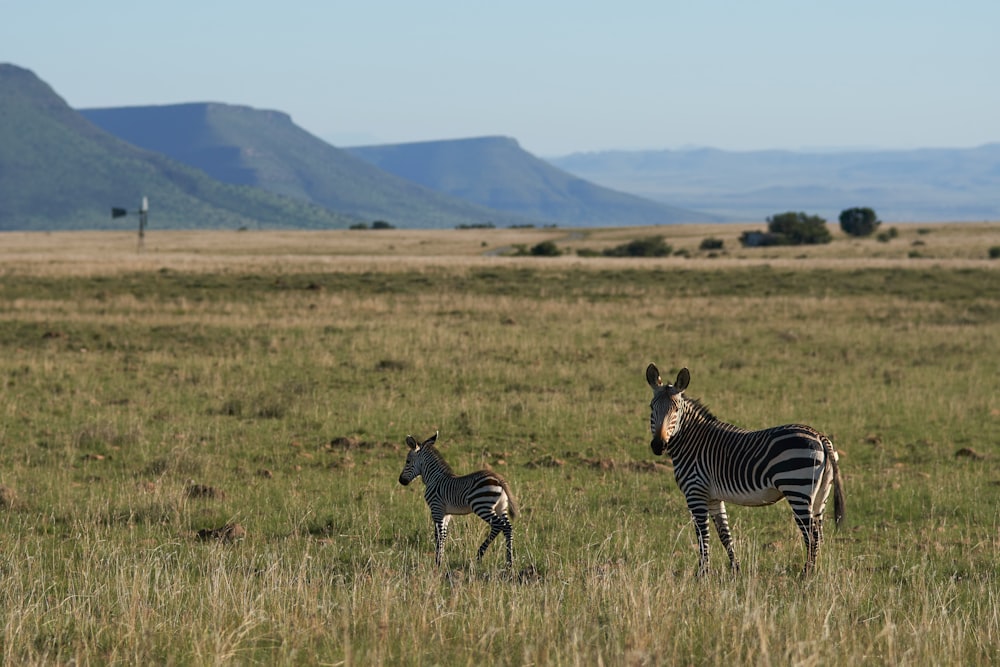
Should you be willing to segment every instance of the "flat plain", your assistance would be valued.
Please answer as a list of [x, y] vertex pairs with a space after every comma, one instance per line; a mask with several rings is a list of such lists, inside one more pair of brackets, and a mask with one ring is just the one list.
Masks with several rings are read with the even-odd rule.
[[[1000, 661], [1000, 259], [988, 258], [1000, 242], [1000, 224], [895, 224], [898, 234], [887, 242], [836, 237], [825, 247], [742, 248], [736, 239], [749, 225], [700, 225], [647, 228], [285, 232], [148, 232], [141, 253], [134, 232], [4, 233], [0, 242], [0, 654], [11, 664], [538, 664], [973, 665]], [[786, 503], [762, 508], [728, 508], [743, 572], [733, 576], [714, 534], [711, 575], [697, 580], [694, 531], [668, 461], [649, 451], [647, 363], [672, 374], [685, 365], [693, 375], [689, 391], [727, 421], [753, 428], [803, 421], [831, 435], [841, 455], [848, 515], [839, 531], [829, 526], [815, 575], [800, 577], [804, 551]], [[515, 522], [515, 567], [504, 569], [502, 543], [474, 561], [487, 526], [473, 516], [454, 519], [441, 570], [433, 565], [433, 535], [420, 484], [399, 486], [407, 433], [424, 438], [439, 429], [439, 448], [458, 473], [491, 466], [509, 479], [522, 512]], [[663, 236], [676, 252], [666, 259], [581, 256], [649, 236]], [[555, 258], [513, 254], [549, 240], [566, 254]], [[700, 250], [705, 237], [723, 241], [722, 250]]]

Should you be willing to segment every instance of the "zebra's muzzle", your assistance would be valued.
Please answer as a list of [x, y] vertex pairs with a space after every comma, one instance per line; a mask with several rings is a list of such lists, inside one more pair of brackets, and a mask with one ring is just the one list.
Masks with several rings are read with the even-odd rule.
[[406, 478], [402, 475], [398, 478], [399, 483], [404, 486], [407, 486], [411, 480]]
[[650, 444], [651, 449], [655, 456], [659, 456], [663, 454], [664, 448], [664, 442], [658, 438], [654, 438]]

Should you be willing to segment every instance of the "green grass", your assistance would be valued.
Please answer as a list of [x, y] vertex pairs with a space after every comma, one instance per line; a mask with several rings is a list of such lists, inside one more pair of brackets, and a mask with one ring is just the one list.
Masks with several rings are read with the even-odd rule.
[[[996, 568], [1000, 513], [999, 439], [1000, 273], [991, 268], [911, 265], [788, 270], [763, 266], [706, 268], [503, 263], [487, 266], [441, 263], [394, 270], [183, 269], [166, 260], [154, 270], [73, 273], [7, 269], [0, 284], [0, 599], [0, 651], [9, 663], [318, 664], [988, 664], [1000, 658], [1000, 595]], [[802, 421], [829, 433], [840, 451], [847, 496], [847, 523], [827, 536], [815, 577], [799, 578], [804, 552], [787, 506], [729, 509], [743, 574], [728, 575], [725, 555], [713, 535], [713, 575], [697, 581], [694, 531], [668, 464], [649, 452], [647, 365], [652, 360], [667, 374], [690, 367], [691, 389], [721, 418], [750, 428]], [[442, 571], [434, 570], [432, 528], [420, 485], [399, 486], [407, 433], [425, 437], [440, 428], [440, 449], [458, 473], [490, 465], [508, 477], [522, 511], [515, 523], [515, 570], [504, 572], [502, 543], [473, 561], [487, 526], [473, 516], [454, 519]], [[198, 532], [236, 522], [247, 530], [233, 543], [200, 538]], [[211, 485], [217, 497], [192, 497], [191, 484]], [[982, 459], [954, 455], [969, 447]]]

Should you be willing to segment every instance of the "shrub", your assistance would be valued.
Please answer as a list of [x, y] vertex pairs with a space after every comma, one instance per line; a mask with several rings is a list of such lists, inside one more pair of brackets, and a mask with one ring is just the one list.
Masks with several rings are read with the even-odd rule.
[[640, 239], [636, 239], [628, 243], [605, 250], [603, 255], [611, 257], [662, 257], [669, 256], [673, 251], [673, 247], [666, 243], [663, 237], [659, 236], [652, 236]]
[[877, 240], [881, 242], [888, 242], [892, 239], [897, 238], [899, 233], [897, 228], [893, 227], [888, 228], [890, 229], [881, 232], [876, 236]]
[[990, 259], [1000, 259], [1000, 246], [993, 246], [988, 250], [988, 255]]
[[701, 251], [718, 250], [724, 249], [724, 240], [712, 237], [707, 237], [702, 240], [699, 247]]
[[385, 221], [381, 220], [377, 220], [372, 223], [371, 229], [377, 230], [394, 229], [395, 227], [391, 224]]
[[839, 216], [839, 220], [841, 228], [846, 234], [857, 237], [862, 237], [871, 235], [882, 224], [873, 209], [866, 207], [856, 207], [848, 209], [842, 211]]
[[560, 256], [562, 252], [553, 241], [546, 241], [542, 241], [531, 248], [530, 253], [533, 256]]

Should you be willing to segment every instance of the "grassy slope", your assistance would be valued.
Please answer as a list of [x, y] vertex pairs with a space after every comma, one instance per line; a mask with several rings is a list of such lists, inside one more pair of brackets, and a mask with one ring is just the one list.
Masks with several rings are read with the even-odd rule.
[[0, 101], [0, 206], [0, 229], [109, 229], [136, 226], [135, 215], [127, 219], [111, 220], [111, 205], [137, 209], [142, 195], [150, 198], [150, 225], [160, 228], [281, 227], [327, 228], [346, 227], [357, 219], [248, 187], [239, 187], [216, 182], [199, 171], [125, 143], [95, 127], [79, 115], [31, 72], [9, 65], [0, 65], [0, 84], [5, 92]]
[[[102, 235], [85, 235], [93, 260], [45, 243], [49, 236], [16, 235], [0, 285], [0, 486], [2, 650], [10, 662], [141, 662], [414, 663], [674, 663], [972, 664], [996, 661], [1000, 612], [995, 557], [1000, 487], [996, 368], [1000, 354], [1000, 264], [977, 259], [1000, 232], [994, 227], [935, 227], [921, 250], [935, 259], [863, 258], [849, 241], [834, 243], [818, 269], [807, 259], [664, 260], [651, 262], [434, 257], [434, 239], [461, 239], [455, 232], [361, 234], [352, 255], [328, 261], [346, 235], [285, 235], [280, 257], [260, 252], [255, 235], [176, 234], [142, 257]], [[723, 418], [750, 427], [800, 420], [829, 432], [841, 451], [848, 496], [848, 523], [828, 536], [817, 576], [803, 582], [796, 576], [804, 554], [786, 506], [729, 509], [745, 572], [694, 581], [693, 531], [668, 466], [648, 450], [648, 391], [641, 373], [648, 362], [692, 368], [692, 389]], [[502, 574], [502, 549], [494, 548], [480, 566], [470, 560], [486, 528], [470, 516], [454, 520], [444, 573], [434, 572], [429, 516], [418, 489], [398, 486], [404, 436], [438, 430], [448, 460], [459, 472], [491, 465], [509, 477], [523, 512], [516, 523], [517, 565], [513, 582]], [[246, 527], [246, 538], [232, 544], [199, 539], [198, 532], [234, 521]], [[385, 260], [376, 252], [387, 244], [409, 246], [413, 255]], [[214, 498], [190, 496], [192, 481], [223, 492]], [[715, 540], [713, 562], [721, 570], [725, 559]], [[955, 456], [962, 447], [974, 449], [983, 459]]]

